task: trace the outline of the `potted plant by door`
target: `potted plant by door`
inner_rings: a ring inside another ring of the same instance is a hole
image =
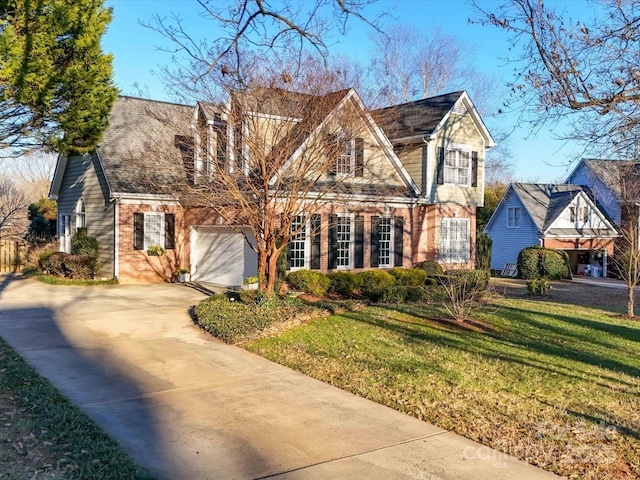
[[[190,273],[188,269],[180,268],[179,268],[174,271],[174,281],[178,283],[185,283],[190,282]]]

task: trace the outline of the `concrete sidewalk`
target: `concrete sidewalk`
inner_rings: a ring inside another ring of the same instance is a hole
[[[115,438],[139,462],[160,479],[415,479],[547,479],[555,476],[513,458],[383,406],[355,396],[212,338],[193,325],[187,311],[204,297],[199,292],[180,285],[129,285],[90,287],[52,286],[19,277],[0,276],[0,334],[33,366]]]

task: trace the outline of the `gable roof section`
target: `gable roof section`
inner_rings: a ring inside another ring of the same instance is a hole
[[[326,110],[326,115],[313,115],[313,121],[308,121],[304,118],[292,128],[290,133],[297,136],[295,148],[288,157],[287,166],[301,155],[305,146],[321,129],[342,108],[351,100],[365,123],[366,127],[384,151],[392,166],[409,189],[389,188],[384,185],[343,185],[340,189],[355,195],[378,195],[402,197],[410,197],[414,194],[420,194],[419,189],[406,170],[404,166],[395,153],[393,147],[383,131],[375,122],[372,117],[367,111],[364,105],[354,89],[349,89],[336,92],[323,96],[322,107]],[[310,132],[308,136],[300,135],[300,132]],[[293,142],[284,142],[285,145]],[[322,188],[321,183],[317,189]]]
[[[477,112],[466,91],[458,91],[376,110],[374,116],[389,138],[394,142],[406,140],[420,139],[422,137],[433,137],[446,121],[451,114],[463,110],[470,115],[483,138],[487,147],[494,147],[495,143],[484,123]]]
[[[109,117],[109,126],[96,150],[111,188],[111,195],[124,194],[168,194],[170,186],[184,181],[185,173],[179,149],[175,145],[177,126],[190,124],[194,107],[131,97],[120,96],[114,104]]]
[[[590,205],[609,227],[615,236],[615,223],[597,203],[588,187],[580,185],[564,184],[539,184],[513,183],[502,198],[506,198],[509,191],[513,191],[517,196],[526,212],[531,219],[541,235],[569,236],[573,237],[596,236],[612,236],[612,234],[594,230],[584,229],[555,229],[551,230],[552,225],[577,196],[583,196]],[[486,230],[491,226],[496,215],[494,214],[487,225]],[[502,207],[502,200],[495,213]]]

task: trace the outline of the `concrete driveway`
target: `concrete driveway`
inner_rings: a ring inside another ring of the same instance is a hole
[[[557,477],[456,435],[315,380],[257,356],[209,337],[192,324],[187,310],[203,298],[201,293],[181,285],[129,285],[90,287],[52,286],[20,277],[0,276],[0,334],[33,366],[115,438],[139,462],[160,479],[472,479],[541,479]]]

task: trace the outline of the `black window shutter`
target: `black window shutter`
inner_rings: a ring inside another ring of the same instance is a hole
[[[175,249],[175,214],[165,214],[165,242],[164,249]]]
[[[144,213],[134,213],[134,250],[140,250],[144,249]]]
[[[337,154],[339,154],[338,145],[338,139],[337,135],[333,134],[328,134],[327,139],[327,150],[326,148],[328,165],[327,172],[332,175],[336,175],[337,171],[336,169],[337,165]]]
[[[311,226],[311,269],[316,270],[321,269],[321,234],[320,236],[321,228],[321,214],[315,214],[311,216],[310,228]]]
[[[380,217],[376,216],[371,216],[371,231],[370,254],[370,264],[371,268],[379,266],[379,235]]]
[[[444,185],[444,170],[445,156],[445,152],[443,147],[438,147],[438,153],[437,176],[437,185]]]
[[[329,215],[329,224],[328,247],[329,247],[328,254],[328,269],[337,269],[337,215]]]
[[[403,254],[404,224],[404,217],[395,217],[394,222],[394,266],[399,267],[403,267]]]
[[[355,216],[355,249],[354,268],[364,268],[364,216]]]
[[[472,187],[477,187],[478,185],[478,152],[476,151],[472,151],[472,171],[471,173]]]
[[[355,171],[354,173],[356,177],[363,177],[364,165],[364,138],[355,138]]]

